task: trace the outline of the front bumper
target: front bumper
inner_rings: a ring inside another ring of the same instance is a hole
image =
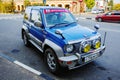
[[[93,51],[91,51],[88,53],[83,54],[75,53],[74,55],[62,57],[59,57],[59,61],[61,66],[64,66],[69,68],[67,69],[72,69],[77,68],[86,64],[94,60],[102,55],[105,50],[105,46],[104,46],[100,47],[100,48]]]

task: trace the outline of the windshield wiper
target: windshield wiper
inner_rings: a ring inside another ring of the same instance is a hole
[[[68,24],[66,23],[60,23],[56,24],[50,27],[51,30],[51,28],[64,24]]]
[[[77,22],[72,22],[66,25],[67,26],[75,23]]]

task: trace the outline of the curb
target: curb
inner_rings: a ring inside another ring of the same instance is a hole
[[[95,18],[91,18],[87,17],[88,18],[82,17],[78,17],[81,19],[93,20],[95,20]]]
[[[54,80],[54,79],[45,74],[34,69],[16,60],[15,59],[8,56],[4,54],[0,53],[0,55],[3,59],[4,58],[9,61],[27,70],[39,76],[40,77],[41,77],[46,80]]]

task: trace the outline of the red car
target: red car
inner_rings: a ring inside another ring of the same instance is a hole
[[[95,20],[99,22],[106,21],[119,22],[120,22],[120,11],[112,11],[114,12],[109,12],[102,15],[97,15],[95,19],[97,19]]]

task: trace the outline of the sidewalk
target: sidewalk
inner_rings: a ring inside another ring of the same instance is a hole
[[[55,80],[53,79],[47,75],[35,70],[35,69],[32,68],[14,59],[0,52],[0,80]]]
[[[16,65],[11,62],[8,61],[4,59],[0,56],[0,80],[46,80],[42,78],[38,76],[37,76],[34,74]]]

